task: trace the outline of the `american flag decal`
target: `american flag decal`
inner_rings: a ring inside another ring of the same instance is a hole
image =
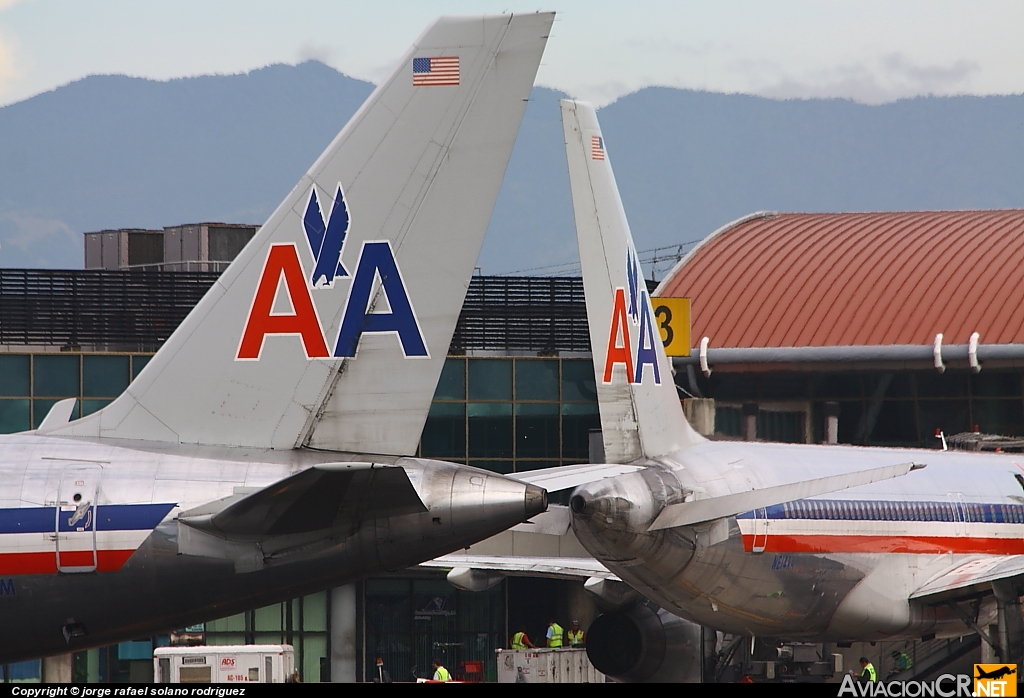
[[[460,72],[459,57],[429,57],[414,58],[412,62],[413,86],[426,86],[459,85],[460,79]]]
[[[605,152],[603,142],[603,137],[595,135],[591,137],[591,156],[592,160],[605,160]]]

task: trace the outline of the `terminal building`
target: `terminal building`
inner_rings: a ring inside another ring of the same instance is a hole
[[[1024,283],[1024,210],[863,214],[754,214],[721,228],[693,249],[658,285],[657,295],[691,297],[693,352],[675,360],[676,380],[689,413],[698,405],[714,416],[702,429],[715,437],[814,443],[826,440],[826,414],[837,414],[839,443],[938,448],[934,432],[1024,436]],[[87,234],[87,270],[0,270],[0,432],[33,429],[57,400],[76,396],[80,416],[103,407],[123,390],[222,271],[228,249],[256,227],[209,223],[150,231],[105,231]],[[600,427],[581,279],[568,278],[474,277],[421,439],[419,454],[507,473],[588,461],[591,431]],[[291,643],[302,681],[359,680],[372,676],[378,656],[396,681],[428,674],[431,657],[443,652],[452,668],[464,661],[483,660],[493,681],[495,652],[519,628],[538,641],[550,617],[587,624],[598,612],[578,581],[508,578],[485,592],[459,592],[437,571],[412,570],[295,599],[187,629],[210,644]],[[76,681],[150,681],[153,647],[170,641],[165,635],[76,654]],[[4,680],[39,680],[39,661],[3,667]],[[575,540],[564,540],[544,555],[586,554]],[[177,231],[177,257],[166,252],[172,232]],[[214,242],[222,229],[231,245]]]
[[[715,398],[717,432],[740,436],[744,407],[756,414],[759,439],[810,443],[823,441],[826,403],[839,403],[838,441],[847,444],[934,447],[936,429],[949,436],[965,432],[1021,436],[1024,420],[1021,379],[1024,362],[1024,210],[823,214],[757,213],[727,225],[701,242],[664,278],[655,295],[692,297],[693,354],[678,362],[680,386],[697,397]]]

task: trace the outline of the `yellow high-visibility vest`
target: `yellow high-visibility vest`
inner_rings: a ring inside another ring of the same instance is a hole
[[[511,642],[511,649],[516,650],[520,650],[527,649],[527,646],[524,641],[526,636],[524,632],[518,632],[513,635]]]
[[[447,669],[443,666],[439,666],[434,673],[433,680],[438,681],[446,682],[451,680],[451,677]]]
[[[564,629],[556,623],[553,623],[550,627],[551,634],[549,638],[549,647],[562,647],[563,641]]]
[[[583,639],[584,633],[581,629],[576,631],[575,633],[570,629],[567,633],[568,638],[570,646],[575,646],[579,645],[583,643]]]

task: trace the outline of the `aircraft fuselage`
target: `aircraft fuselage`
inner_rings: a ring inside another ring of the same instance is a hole
[[[5,631],[0,639],[0,662],[10,662],[157,634],[345,583],[375,573],[401,569],[484,538],[530,517],[544,506],[542,490],[482,470],[438,461],[322,452],[216,448],[74,439],[27,434],[4,437],[0,458],[0,618]],[[427,511],[387,516],[374,515],[326,530],[281,536],[217,536],[181,523],[180,514],[225,498],[238,498],[315,465],[342,462],[372,462],[403,467]]]
[[[660,460],[641,471],[588,484],[576,490],[587,506],[572,516],[575,533],[587,550],[633,587],[674,613],[709,627],[740,634],[826,641],[870,640],[963,635],[971,632],[958,615],[944,605],[923,605],[909,599],[916,588],[967,560],[1024,554],[1024,484],[1018,481],[1024,462],[1019,456],[923,450],[721,442],[707,442]],[[647,529],[662,509],[694,495],[713,497],[846,471],[909,462],[927,464],[925,468],[894,479],[741,514],[710,523],[652,531]],[[990,597],[978,608],[978,625],[994,620],[995,602]]]

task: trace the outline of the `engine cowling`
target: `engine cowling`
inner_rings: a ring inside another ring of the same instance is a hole
[[[652,608],[644,604],[636,604],[627,610],[599,615],[590,625],[586,640],[588,657],[595,668],[614,680],[621,682],[700,682],[700,626],[678,617],[662,609]]]

